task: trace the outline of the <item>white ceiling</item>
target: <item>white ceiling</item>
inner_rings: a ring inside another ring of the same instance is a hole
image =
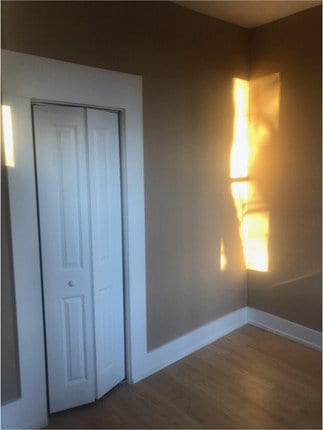
[[[279,19],[296,13],[309,8],[322,4],[322,1],[309,1],[274,0],[270,1],[265,0],[243,1],[239,0],[233,1],[175,1],[177,4],[203,14],[218,18],[225,21],[247,28],[253,28]]]

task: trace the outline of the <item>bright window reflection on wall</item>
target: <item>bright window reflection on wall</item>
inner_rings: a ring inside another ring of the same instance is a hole
[[[265,272],[269,270],[268,243],[270,228],[270,217],[264,200],[258,188],[257,177],[249,177],[253,167],[257,162],[257,155],[262,146],[270,141],[270,134],[278,128],[280,89],[279,73],[276,73],[250,82],[239,78],[233,78],[233,95],[234,113],[233,136],[230,165],[231,190],[240,226],[240,236],[244,254],[246,269]],[[221,271],[225,270],[222,263],[222,244],[221,247]]]
[[[6,166],[11,167],[15,167],[14,150],[13,137],[12,124],[11,111],[11,107],[7,105],[2,105],[2,124],[3,138],[4,148],[5,162]]]

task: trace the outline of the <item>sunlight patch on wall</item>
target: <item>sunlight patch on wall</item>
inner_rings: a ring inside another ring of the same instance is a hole
[[[268,248],[269,226],[269,211],[262,211],[264,212],[249,213],[245,216],[241,225],[245,258],[246,268],[250,270],[255,270],[264,272],[268,272]]]
[[[11,107],[7,105],[2,105],[2,123],[3,137],[4,149],[5,161],[5,165],[9,167],[15,167],[14,148],[13,139],[12,122],[11,111]]]
[[[227,268],[227,258],[225,252],[223,239],[221,239],[221,247],[220,266],[221,272],[225,271]]]
[[[248,173],[249,148],[248,139],[248,126],[249,104],[249,82],[241,79],[234,79],[233,84],[234,108],[234,119],[233,140],[230,163],[230,174],[231,178],[240,178],[247,177]]]
[[[233,80],[234,125],[230,164],[231,190],[240,226],[240,236],[243,249],[246,269],[267,272],[269,268],[268,248],[270,216],[258,186],[257,177],[252,176],[253,168],[257,163],[257,156],[262,146],[268,143],[274,131],[278,129],[279,121],[280,87],[280,77],[278,72],[252,81],[235,78]]]

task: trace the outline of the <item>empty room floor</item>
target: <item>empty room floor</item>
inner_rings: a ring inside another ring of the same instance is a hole
[[[255,327],[248,325],[239,329],[157,373],[134,385],[122,384],[95,403],[59,413],[50,416],[48,428],[86,428],[90,429],[99,428],[242,428],[253,429],[257,428],[302,429],[321,428],[321,353]]]

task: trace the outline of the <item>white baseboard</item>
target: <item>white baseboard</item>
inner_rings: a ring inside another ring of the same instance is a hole
[[[317,350],[322,350],[322,336],[321,332],[308,328],[298,324],[265,312],[249,307],[245,307],[230,313],[218,319],[172,341],[158,348],[146,353],[142,358],[140,367],[133,376],[131,382],[134,383],[145,378],[192,353],[224,336],[248,323],[300,343]]]
[[[271,314],[249,307],[248,306],[247,315],[248,323],[258,327],[269,331],[303,344],[307,346],[322,351],[322,333],[318,331],[309,328],[287,320]]]
[[[201,348],[211,343],[247,323],[247,306],[228,314],[218,319],[172,341],[162,346],[147,353],[142,361],[142,365],[140,371],[133,375],[132,382],[134,383],[158,371],[179,360]]]

